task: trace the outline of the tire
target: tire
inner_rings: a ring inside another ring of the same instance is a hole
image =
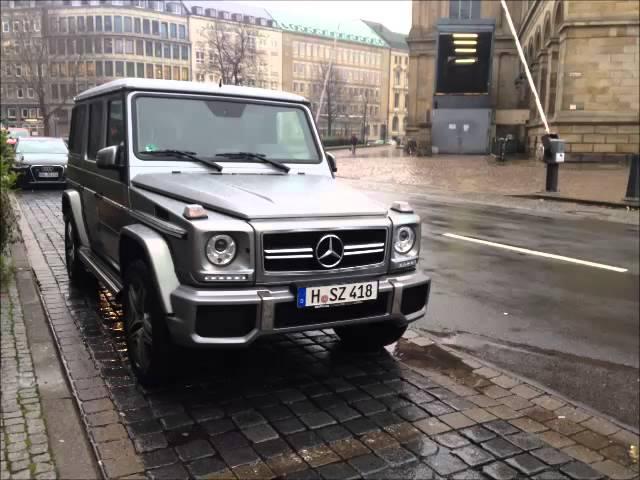
[[[376,351],[399,340],[408,328],[408,325],[400,325],[390,322],[380,322],[376,323],[338,327],[335,327],[335,332],[339,336],[342,343],[347,349],[355,351],[361,351],[365,352]]]
[[[82,286],[86,285],[86,281],[90,279],[90,275],[86,270],[79,257],[79,243],[78,236],[74,222],[69,215],[65,215],[64,219],[65,229],[64,237],[65,247],[65,260],[67,272],[70,283],[76,286]]]
[[[136,260],[129,264],[125,271],[124,280],[123,302],[125,335],[129,358],[133,370],[140,383],[148,386],[157,385],[164,382],[168,377],[170,360],[173,347],[164,314],[151,272],[145,261]]]

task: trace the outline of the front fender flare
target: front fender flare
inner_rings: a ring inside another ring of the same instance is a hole
[[[134,241],[143,248],[157,288],[164,311],[168,314],[173,313],[170,295],[180,284],[175,272],[172,256],[168,245],[165,239],[156,231],[144,225],[138,224],[125,226],[121,231],[121,238],[125,237]],[[121,265],[121,269],[126,268],[126,265]],[[124,257],[120,251],[120,258]]]
[[[70,212],[80,243],[84,247],[90,247],[90,244],[82,214],[82,203],[80,194],[78,191],[71,189],[66,189],[63,193],[62,201],[63,207],[63,213],[66,214],[64,206],[67,202]]]

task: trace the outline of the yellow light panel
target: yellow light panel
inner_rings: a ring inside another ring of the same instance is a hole
[[[454,40],[454,45],[473,45],[473,46],[477,45],[477,40]]]
[[[476,49],[474,48],[455,48],[455,53],[476,53]]]
[[[472,64],[476,62],[478,60],[475,58],[458,58],[460,59],[456,59],[455,62],[457,64]]]
[[[479,34],[475,33],[454,33],[453,36],[455,38],[477,38]]]

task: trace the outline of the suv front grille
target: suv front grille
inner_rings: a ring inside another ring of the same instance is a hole
[[[263,256],[265,272],[295,272],[335,270],[379,264],[384,261],[386,248],[387,230],[379,228],[360,230],[310,231],[279,233],[267,233],[263,235]],[[329,237],[331,238],[331,248],[338,254],[329,256],[324,259],[318,258],[318,254],[326,253]],[[323,243],[319,251],[318,244],[322,239]]]

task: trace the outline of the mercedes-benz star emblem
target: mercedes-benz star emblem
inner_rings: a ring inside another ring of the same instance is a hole
[[[315,251],[316,259],[323,267],[328,268],[334,267],[340,263],[344,255],[344,247],[343,243],[338,236],[331,234],[321,238],[316,247]]]

